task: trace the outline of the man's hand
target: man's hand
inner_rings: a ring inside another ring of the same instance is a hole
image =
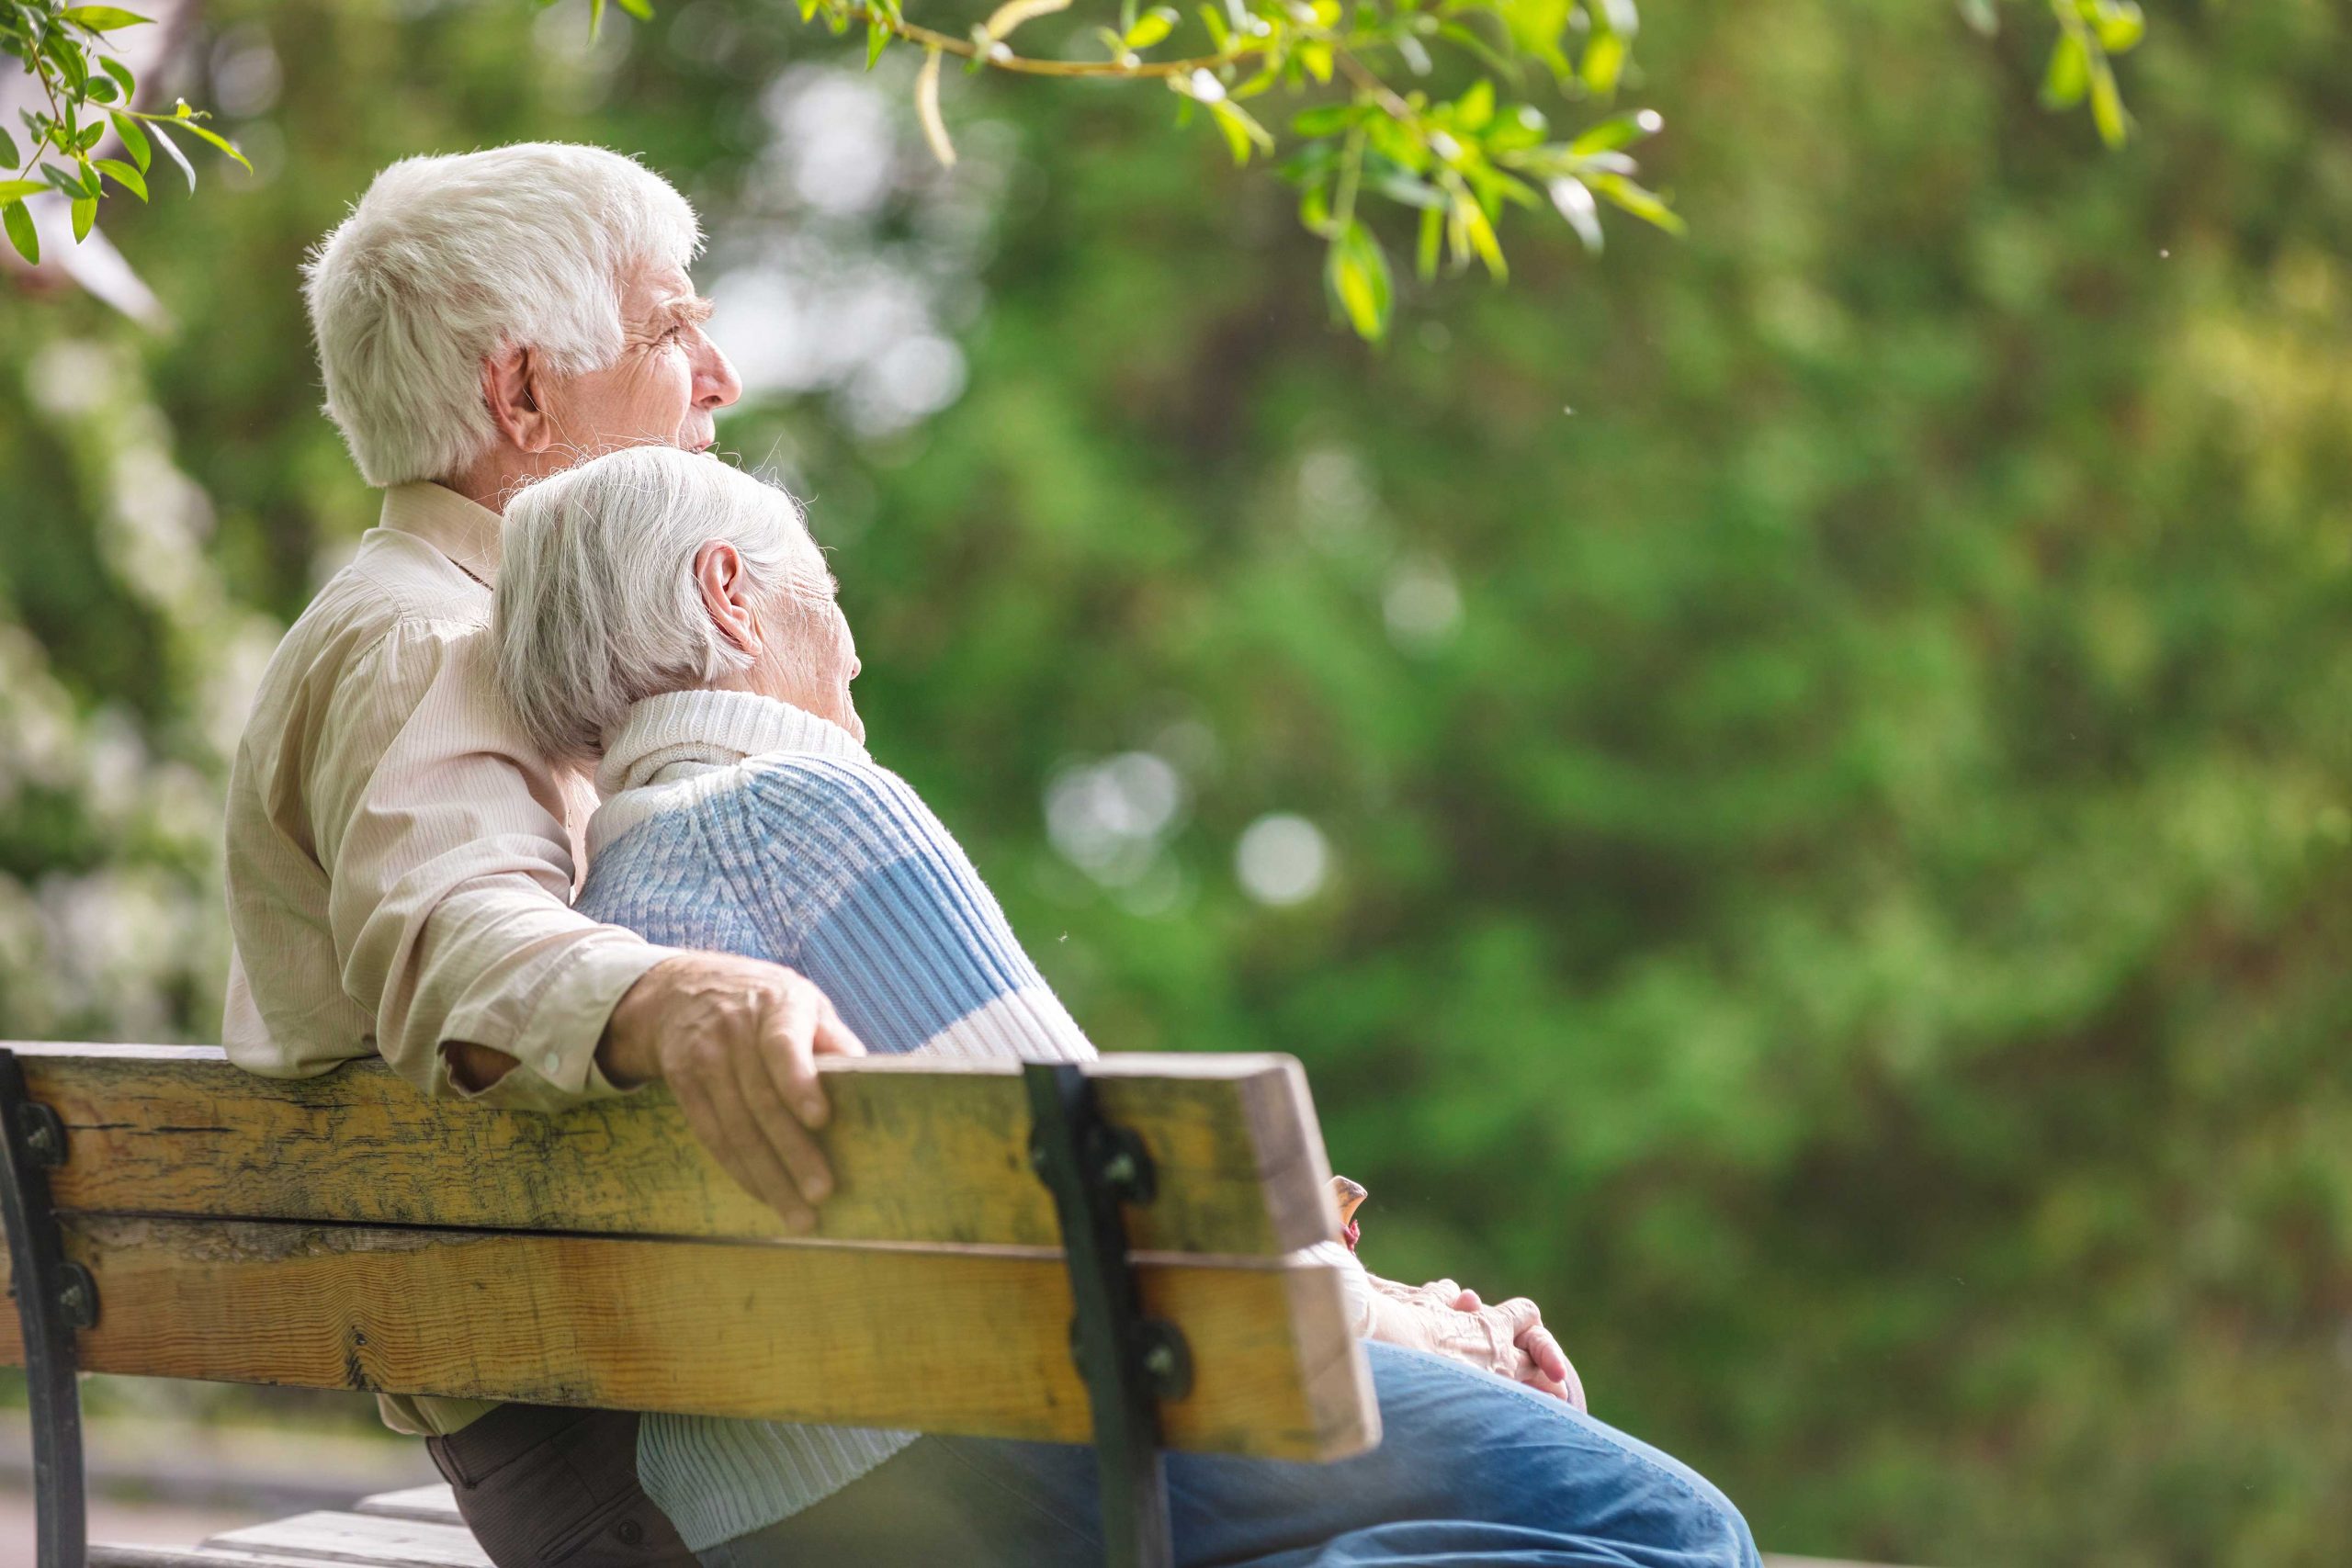
[[[864,1055],[866,1051],[814,984],[790,969],[765,962],[723,953],[685,953],[665,960],[646,972],[615,1007],[597,1054],[597,1064],[615,1085],[628,1086],[656,1077],[667,1082],[695,1134],[732,1178],[782,1215],[788,1228],[804,1235],[816,1225],[815,1207],[833,1190],[831,1172],[810,1132],[824,1127],[831,1114],[815,1070],[816,1055]]]

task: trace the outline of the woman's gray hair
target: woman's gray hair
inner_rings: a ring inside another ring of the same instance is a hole
[[[707,542],[733,545],[754,588],[776,598],[793,598],[798,574],[818,559],[797,503],[782,491],[718,460],[656,445],[610,452],[522,490],[506,509],[495,606],[498,679],[529,736],[550,758],[592,758],[635,703],[657,694],[705,686],[752,661],[714,625],[695,577],[695,558]]]

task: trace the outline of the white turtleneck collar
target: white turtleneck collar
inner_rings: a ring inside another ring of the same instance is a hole
[[[751,757],[777,752],[812,753],[851,761],[869,760],[864,746],[839,726],[787,703],[746,692],[701,689],[660,694],[634,704],[622,724],[609,735],[594,778],[598,789],[607,799],[650,784],[669,783],[736,764]]]

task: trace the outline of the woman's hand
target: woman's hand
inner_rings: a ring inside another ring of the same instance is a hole
[[[1374,1294],[1372,1338],[1452,1358],[1522,1383],[1586,1411],[1588,1404],[1581,1381],[1554,1336],[1543,1325],[1540,1309],[1530,1298],[1515,1298],[1489,1306],[1476,1293],[1445,1279],[1414,1288],[1373,1277]]]

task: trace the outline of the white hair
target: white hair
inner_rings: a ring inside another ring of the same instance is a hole
[[[550,757],[593,757],[635,703],[659,694],[708,685],[752,661],[715,626],[702,601],[694,565],[704,545],[717,540],[735,547],[752,585],[770,604],[797,603],[824,569],[797,503],[786,492],[715,458],[650,444],[605,455],[526,486],[507,507],[494,612],[498,679],[532,739]]]
[[[450,476],[481,455],[496,437],[481,387],[483,360],[516,344],[536,350],[560,376],[608,367],[623,350],[619,285],[632,267],[690,263],[701,243],[690,205],[663,179],[629,158],[597,147],[529,142],[458,155],[409,158],[388,166],[305,263],[306,295],[327,395],[325,405],[368,484],[379,486]]]

